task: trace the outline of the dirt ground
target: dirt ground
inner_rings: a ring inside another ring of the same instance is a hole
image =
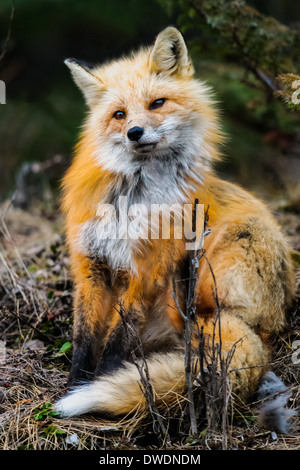
[[[199,435],[189,437],[184,399],[177,409],[163,415],[169,431],[167,436],[160,436],[155,432],[151,416],[139,414],[114,421],[95,416],[87,416],[74,419],[62,420],[55,417],[51,408],[53,401],[64,392],[72,354],[72,299],[73,295],[69,259],[64,242],[62,218],[47,214],[33,206],[28,210],[14,209],[13,204],[7,203],[1,207],[0,246],[0,341],[0,443],[0,448],[5,449],[172,449],[221,449],[222,435],[217,431],[210,433],[204,420],[199,419]],[[300,378],[299,355],[295,357],[295,342],[300,340],[299,300],[300,268],[300,217],[297,208],[285,207],[274,211],[295,250],[294,256],[298,283],[298,297],[288,315],[287,329],[278,338],[274,339],[274,358],[272,369],[292,391],[287,407],[297,409],[300,405]],[[228,449],[300,449],[300,427],[298,411],[294,417],[290,433],[284,436],[259,427],[256,410],[258,403],[251,403],[240,407],[232,407],[232,413],[228,420],[226,445]]]

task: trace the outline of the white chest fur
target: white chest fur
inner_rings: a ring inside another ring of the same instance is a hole
[[[151,238],[157,238],[159,221],[158,214],[170,218],[170,209],[180,212],[183,204],[187,199],[187,188],[176,172],[176,169],[159,162],[152,163],[145,167],[139,177],[138,181],[133,179],[127,182],[127,185],[122,184],[119,191],[113,188],[113,196],[109,189],[106,198],[99,203],[95,216],[83,224],[80,229],[78,241],[80,250],[91,257],[103,259],[112,270],[119,269],[136,272],[135,254],[142,251],[144,246],[151,241]]]

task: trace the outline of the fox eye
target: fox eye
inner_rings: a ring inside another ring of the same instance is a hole
[[[166,100],[165,98],[160,98],[162,99],[157,99],[150,104],[149,109],[149,110],[153,110],[159,108],[163,106]]]
[[[119,110],[115,112],[113,116],[114,118],[118,120],[125,119],[126,117],[126,113],[123,111]]]

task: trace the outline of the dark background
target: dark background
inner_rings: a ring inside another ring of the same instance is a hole
[[[66,57],[74,57],[93,63],[115,58],[143,44],[151,44],[159,31],[169,24],[179,26],[181,12],[179,6],[170,14],[165,7],[166,1],[152,0],[143,1],[139,0],[15,0],[14,19],[10,22],[12,2],[8,0],[0,0],[0,54],[9,28],[11,28],[10,40],[4,57],[0,62],[0,79],[5,81],[7,88],[6,105],[0,105],[0,200],[10,196],[14,193],[20,169],[25,162],[45,161],[59,155],[68,163],[71,157],[73,146],[84,115],[85,107],[83,100],[63,62]],[[224,163],[217,168],[223,177],[236,181],[271,198],[298,198],[299,164],[300,160],[299,115],[286,111],[280,102],[259,102],[260,92],[244,84],[245,72],[239,64],[225,60],[215,59],[208,53],[192,54],[199,77],[205,79],[213,86],[223,114],[223,127],[230,137],[224,151]],[[288,25],[300,22],[300,3],[296,0],[247,0],[248,4]],[[185,35],[187,42],[194,39],[194,33],[188,30]],[[54,185],[58,186],[62,174],[55,173]]]

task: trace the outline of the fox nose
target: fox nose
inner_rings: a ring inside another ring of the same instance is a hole
[[[133,141],[138,142],[139,140],[142,136],[144,132],[145,131],[141,128],[136,126],[128,130],[128,131],[127,135],[130,141]]]

